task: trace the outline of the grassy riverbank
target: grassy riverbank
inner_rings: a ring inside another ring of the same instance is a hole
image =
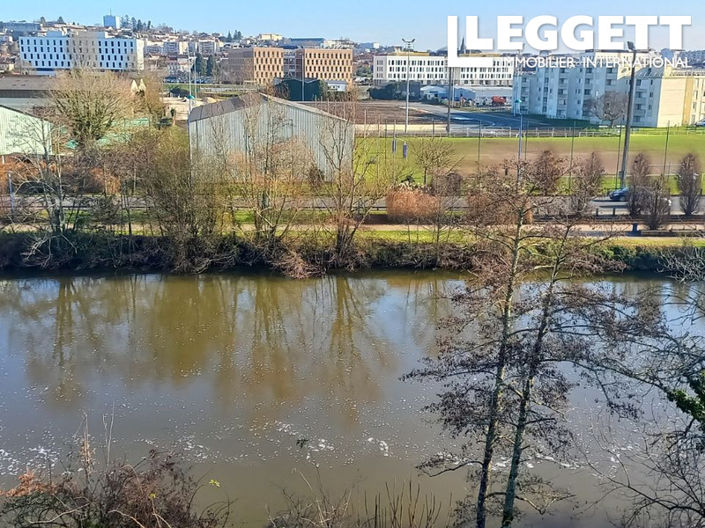
[[[344,261],[334,259],[334,237],[324,234],[296,237],[279,247],[269,247],[266,251],[249,241],[233,236],[221,236],[205,241],[191,241],[185,245],[160,236],[132,236],[103,233],[78,233],[66,236],[38,247],[36,233],[0,233],[0,272],[29,271],[145,271],[191,273],[232,270],[246,268],[272,270],[295,276],[317,275],[338,269],[354,270],[377,269],[428,269],[471,270],[475,246],[467,234],[455,233],[437,246],[428,233],[377,230],[361,232],[350,256]],[[705,247],[705,241],[700,239],[620,237],[603,242],[594,248],[604,259],[606,272],[615,269],[659,273],[665,273],[663,256],[684,251],[685,247]],[[295,274],[291,266],[304,271]]]

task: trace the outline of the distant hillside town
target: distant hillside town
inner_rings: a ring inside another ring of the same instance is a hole
[[[187,32],[126,15],[107,14],[99,25],[87,25],[63,20],[11,21],[0,22],[0,76],[51,76],[65,70],[84,68],[121,72],[137,76],[150,71],[176,86],[176,95],[192,95],[201,85],[234,85],[249,89],[277,90],[296,100],[338,98],[355,90],[357,97],[392,100],[409,98],[414,101],[461,106],[503,105],[515,113],[536,115],[551,119],[572,119],[613,126],[625,121],[622,102],[628,95],[632,66],[583,67],[578,63],[574,66],[518,67],[515,55],[472,52],[462,44],[458,54],[469,59],[465,66],[449,68],[446,50],[417,51],[408,40],[403,46],[319,37],[292,37],[268,32],[246,37],[235,28],[224,33]],[[643,67],[635,64],[637,86],[634,104],[634,126],[646,127],[692,125],[705,120],[705,50],[642,50],[639,55],[679,56],[687,66]],[[0,82],[0,104],[12,105],[12,99]],[[597,51],[582,53],[593,58],[616,54]],[[15,98],[26,100],[27,93],[14,93]],[[28,84],[26,92],[37,92]],[[17,89],[18,83],[4,84]]]

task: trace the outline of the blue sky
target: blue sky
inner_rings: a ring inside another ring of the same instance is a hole
[[[401,37],[416,38],[418,49],[434,49],[446,46],[446,16],[480,16],[482,36],[492,36],[496,15],[522,15],[529,17],[544,14],[556,15],[560,20],[576,15],[692,15],[694,27],[686,31],[684,37],[686,49],[705,48],[705,3],[700,0],[661,1],[653,0],[584,0],[580,2],[539,0],[468,0],[464,2],[440,3],[416,0],[353,0],[346,2],[330,0],[270,0],[266,1],[232,0],[183,1],[125,0],[110,2],[99,0],[68,0],[63,2],[31,0],[4,0],[0,13],[1,20],[23,19],[32,20],[43,16],[53,19],[61,15],[67,21],[97,23],[110,11],[118,15],[128,14],[157,24],[165,23],[179,29],[227,32],[236,28],[246,35],[269,32],[298,37],[348,37],[357,41],[378,41],[384,44],[401,44]],[[657,49],[667,44],[665,34],[655,34],[653,42]]]

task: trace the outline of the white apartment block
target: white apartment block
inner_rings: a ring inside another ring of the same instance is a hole
[[[425,85],[434,84],[446,84],[448,80],[448,69],[447,57],[413,52],[407,55],[404,51],[393,54],[375,56],[373,62],[373,80],[375,85],[382,85],[392,82],[399,82],[406,81],[407,77],[413,82],[418,82]],[[496,55],[469,55],[465,57],[477,64],[453,69],[452,74],[454,84],[472,86],[496,86],[511,87],[513,82],[514,68],[513,57]]]
[[[93,32],[83,31],[66,34],[59,31],[49,31],[45,36],[34,36],[20,37],[20,57],[22,62],[30,66],[39,74],[51,74],[58,70],[66,70],[79,67],[115,71],[135,71],[144,69],[144,43],[141,39],[109,37],[105,32]]]
[[[631,66],[619,63],[621,57],[631,57],[631,53],[609,52],[588,52],[570,57],[557,55],[548,58],[555,59],[556,66],[538,67],[531,71],[517,71],[514,82],[513,101],[517,101],[515,109],[521,113],[540,115],[552,118],[586,120],[598,121],[594,114],[594,102],[601,96],[608,92],[617,92],[628,93]],[[577,66],[572,67],[562,67],[565,58],[575,58]],[[648,54],[639,54],[640,59],[646,58]],[[582,59],[589,59],[589,65]]]
[[[551,118],[585,120],[601,124],[601,118],[595,114],[595,108],[601,96],[609,92],[616,92],[628,97],[631,68],[628,64],[614,65],[622,57],[631,57],[631,53],[599,52],[590,52],[577,56],[576,67],[549,66],[516,73],[513,96],[516,110],[524,114],[540,115]],[[633,112],[633,124],[637,127],[657,127],[691,125],[705,118],[705,69],[676,69],[668,65],[657,68],[646,65],[649,55],[640,53],[635,78],[636,82]],[[589,57],[591,66],[582,61],[582,57]]]

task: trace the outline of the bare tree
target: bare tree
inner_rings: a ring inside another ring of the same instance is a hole
[[[534,209],[551,207],[562,173],[554,157],[547,154],[532,162],[507,163],[504,172],[495,170],[479,175],[470,182],[470,196],[481,197],[482,207],[471,209],[470,218],[478,245],[477,257],[473,263],[473,280],[466,291],[454,298],[459,305],[455,315],[444,323],[444,337],[440,342],[441,354],[424,368],[412,372],[409,377],[420,379],[432,378],[443,382],[444,389],[429,409],[438,413],[441,423],[455,436],[461,436],[465,439],[460,453],[441,456],[428,461],[421,467],[434,472],[454,471],[463,468],[475,468],[470,479],[477,484],[477,496],[471,505],[474,523],[478,528],[486,526],[490,514],[498,507],[504,524],[511,525],[517,500],[521,500],[541,512],[566,495],[536,477],[520,479],[519,462],[531,456],[528,438],[543,439],[559,451],[566,437],[559,422],[552,413],[559,410],[565,398],[565,383],[548,366],[564,348],[557,349],[545,339],[547,330],[555,331],[554,317],[561,313],[549,285],[522,290],[521,282],[538,269],[554,269],[555,280],[583,265],[569,257],[571,227],[532,229],[527,225]],[[513,460],[510,472],[502,486],[494,462],[500,452]],[[550,253],[545,260],[534,258],[543,244],[553,247],[558,253]],[[529,403],[541,400],[536,407]],[[523,493],[515,492],[520,485]]]
[[[664,175],[654,175],[646,178],[646,184],[643,188],[643,204],[644,212],[649,229],[655,230],[661,227],[670,214],[671,207],[670,192],[668,185],[668,178]]]
[[[571,187],[570,198],[572,213],[582,217],[587,211],[590,203],[593,198],[598,195],[602,187],[602,181],[605,171],[601,157],[598,153],[592,152],[589,157],[580,160],[576,165],[574,179]]]
[[[289,119],[277,104],[266,101],[252,101],[244,111],[244,151],[238,154],[230,162],[226,144],[220,145],[219,138],[224,132],[214,131],[217,169],[232,183],[227,184],[234,190],[234,196],[244,201],[245,206],[253,215],[255,243],[266,253],[274,250],[290,232],[291,228],[303,206],[303,195],[306,184],[306,177],[313,164],[311,151],[302,139],[291,135]],[[237,216],[234,208],[231,216]],[[252,95],[259,99],[260,95]]]
[[[96,142],[104,137],[127,117],[130,106],[130,87],[128,81],[112,73],[78,69],[57,76],[51,94],[52,105],[57,119],[70,130],[71,137],[81,149],[92,148]]]
[[[427,185],[429,176],[433,178],[439,175],[446,175],[453,171],[459,161],[458,157],[454,152],[453,145],[443,138],[434,137],[430,138],[423,138],[417,141],[413,145],[415,163],[423,170],[423,185]]]
[[[341,119],[330,119],[326,121],[321,132],[319,145],[325,159],[328,182],[314,189],[332,217],[335,232],[334,261],[339,265],[350,265],[355,236],[359,228],[368,217],[372,209],[398,180],[403,166],[392,157],[382,156],[384,145],[380,146],[381,140],[372,140],[356,141],[354,124],[356,120],[356,103],[353,93],[352,100],[328,104],[329,111]]]
[[[692,332],[694,322],[702,316],[702,289],[677,287],[673,288],[648,289],[632,299],[616,296],[601,309],[583,313],[586,324],[593,330],[592,339],[602,344],[589,352],[595,356],[575,355],[579,363],[591,365],[585,371],[603,391],[610,409],[628,417],[640,417],[642,408],[631,400],[649,394],[666,407],[665,415],[659,419],[649,421],[632,453],[620,453],[617,467],[607,471],[591,465],[610,485],[632,499],[633,503],[627,510],[622,525],[627,527],[670,526],[682,528],[705,526],[705,490],[703,486],[705,434],[705,343],[701,332]],[[670,270],[688,269],[688,279],[692,279],[690,259],[701,259],[697,253],[684,252],[672,255],[666,262]],[[674,315],[667,316],[662,307],[667,304]]]
[[[597,98],[591,99],[589,104],[591,113],[601,121],[607,121],[610,127],[614,127],[616,123],[623,121],[626,117],[628,101],[628,94],[614,91],[608,91]]]
[[[629,212],[632,217],[636,217],[640,215],[645,207],[646,192],[649,182],[648,183],[651,166],[650,158],[645,153],[639,153],[634,159],[632,163],[631,172],[629,176],[629,188],[627,196],[627,204]]]
[[[169,239],[174,269],[202,271],[212,264],[212,250],[223,228],[225,208],[224,201],[218,191],[218,182],[213,180],[211,166],[208,159],[202,159],[197,156],[191,159],[187,136],[181,129],[169,128],[159,134],[154,153],[149,159],[149,165],[145,167],[148,177],[143,179],[146,199],[151,216],[155,219],[162,234]]]
[[[698,211],[700,201],[702,194],[702,182],[701,167],[699,159],[694,153],[688,153],[682,159],[676,175],[676,181],[680,196],[679,200],[685,216],[689,217]]]

